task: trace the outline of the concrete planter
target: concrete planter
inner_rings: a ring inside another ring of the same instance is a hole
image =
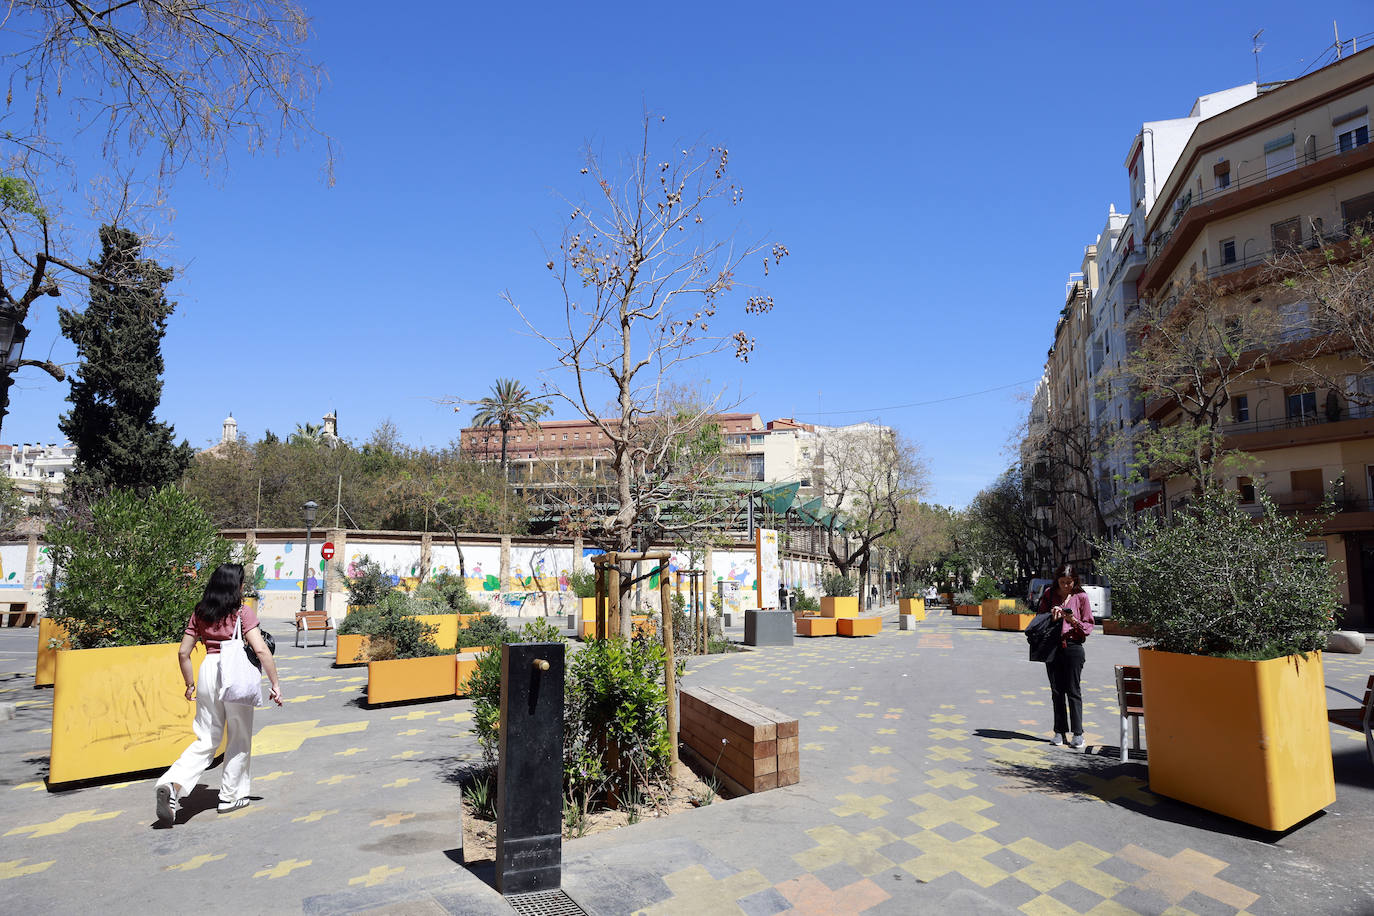
[[[923,616],[919,617],[914,614],[900,613],[898,617],[899,623],[899,629],[903,631],[915,630],[917,621],[923,619]]]
[[[49,785],[169,767],[194,739],[195,702],[187,702],[177,658],[179,643],[60,651],[56,652],[49,776]],[[195,676],[206,654],[203,645],[197,644],[191,659]]]
[[[1014,599],[1002,599],[992,598],[982,602],[980,608],[983,629],[1000,630],[1000,617],[1002,613],[1014,611],[1015,605]]]
[[[1336,801],[1321,652],[1256,662],[1140,649],[1148,742],[1149,786],[1153,792],[1271,831],[1283,831]]]
[[[859,612],[857,596],[827,596],[821,598],[821,616],[832,618],[853,618],[858,616]]]
[[[441,655],[429,657],[368,662],[368,705],[422,699],[445,698],[457,695],[456,655]]]
[[[921,598],[901,598],[899,601],[900,615],[914,616],[916,620],[924,620],[926,615],[925,599]]]

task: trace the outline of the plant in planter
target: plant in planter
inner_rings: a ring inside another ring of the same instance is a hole
[[[796,591],[795,610],[803,612],[815,613],[820,611],[820,603],[815,596],[808,594],[804,589],[798,588]]]
[[[341,565],[336,568],[337,575],[344,581],[348,596],[348,604],[350,608],[364,608],[378,605],[383,597],[393,589],[393,581],[390,575],[386,573],[378,562],[363,554],[350,564],[347,570]]]
[[[903,582],[899,588],[899,606],[900,618],[899,623],[902,629],[911,629],[914,621],[926,619],[925,597],[926,584],[910,580]]]
[[[1271,830],[1284,830],[1335,800],[1320,651],[1333,627],[1339,592],[1329,561],[1306,546],[1311,526],[1281,515],[1266,495],[1259,494],[1263,515],[1255,520],[1229,491],[1213,486],[1166,522],[1146,515],[1132,533],[1131,544],[1102,544],[1101,567],[1113,585],[1113,617],[1144,632],[1140,650],[1152,791]]]
[[[837,573],[824,576],[822,580],[822,589],[824,593],[821,602],[821,616],[836,618],[858,616],[857,582],[855,578]]]
[[[477,603],[468,593],[465,579],[447,571],[430,577],[413,592],[415,600],[435,605],[437,613],[449,611],[461,614],[485,613],[485,608]]]
[[[965,590],[955,592],[952,597],[953,602],[956,614],[967,616],[976,615],[979,609],[979,602],[973,592]]]
[[[459,651],[475,647],[495,647],[512,640],[513,634],[503,617],[487,613],[483,613],[469,621],[468,627],[458,630],[457,647]]]
[[[989,599],[1004,597],[992,578],[984,576],[978,578],[973,585],[972,592],[974,599],[972,603],[979,604]]]

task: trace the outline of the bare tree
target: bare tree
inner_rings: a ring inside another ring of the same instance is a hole
[[[67,282],[107,281],[73,255],[72,226],[64,215],[64,192],[82,184],[94,189],[90,205],[100,222],[138,232],[146,248],[157,240],[147,220],[163,208],[170,182],[181,169],[192,162],[211,175],[225,168],[230,147],[242,145],[251,151],[316,136],[311,108],[322,74],[305,52],[309,21],[295,0],[107,0],[97,3],[74,0],[8,0],[4,26],[12,51],[4,56],[8,91],[0,128],[0,307],[22,326],[39,297],[64,295]],[[52,134],[49,124],[74,124],[100,136],[100,174],[85,174],[73,149],[77,137]],[[61,381],[63,368],[46,361],[25,360],[21,365],[37,366]],[[0,418],[8,399],[9,372],[0,372]]]
[[[755,343],[744,331],[726,331],[727,318],[720,312],[730,294],[744,292],[743,312],[755,315],[771,311],[774,299],[759,290],[744,287],[738,276],[747,263],[760,263],[765,276],[788,252],[782,245],[737,244],[732,234],[715,235],[710,222],[742,201],[742,191],[729,175],[729,153],[723,146],[689,146],[661,156],[654,153],[655,129],[665,120],[645,114],[640,147],[619,170],[608,168],[590,148],[581,171],[595,187],[590,201],[570,202],[570,219],[559,244],[546,263],[561,291],[562,316],[555,318],[551,310],[527,307],[506,296],[534,334],[554,348],[559,371],[547,381],[549,391],[595,425],[609,443],[615,502],[604,507],[600,525],[615,551],[631,551],[640,521],[651,518],[677,488],[673,478],[654,471],[672,463],[673,451],[704,428],[721,405],[717,395],[692,410],[671,411],[664,387],[692,361],[731,348],[745,362]],[[609,390],[615,404],[608,412],[598,409]],[[628,593],[631,569],[622,570],[622,588]],[[622,612],[620,632],[629,635],[629,616]]]
[[[893,430],[874,425],[829,430],[822,438],[823,468],[821,483],[824,504],[831,510],[824,520],[827,553],[842,574],[847,576],[852,566],[858,564],[860,581],[866,580],[874,546],[897,531],[903,504],[922,495],[927,485],[927,473],[914,444],[905,441]]]
[[[1095,433],[1089,425],[1077,422],[1057,411],[1050,410],[1045,428],[1027,451],[1033,456],[1031,468],[1022,468],[1022,476],[1039,497],[1047,502],[1055,520],[1055,566],[1065,562],[1091,565],[1091,543],[1107,535],[1108,525],[1102,509],[1104,500],[1109,494],[1103,492],[1104,486],[1111,486],[1096,474],[1097,460],[1108,447],[1106,438]]]

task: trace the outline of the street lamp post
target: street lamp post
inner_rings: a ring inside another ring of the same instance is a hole
[[[308,584],[310,573],[310,552],[312,527],[316,517],[317,504],[311,499],[305,503],[303,507],[306,526],[306,537],[300,613],[304,614],[307,610],[307,600]]]

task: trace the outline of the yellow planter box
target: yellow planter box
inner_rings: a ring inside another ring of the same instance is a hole
[[[647,615],[632,615],[631,619],[632,623],[632,632],[646,639],[652,638],[657,634],[656,625],[651,617]]]
[[[336,655],[334,665],[338,667],[367,664],[367,653],[370,641],[369,637],[357,634],[336,635]]]
[[[460,616],[467,615],[449,614],[439,614],[437,615],[416,615],[416,619],[425,624],[437,627],[437,631],[432,637],[441,651],[450,652],[455,650],[457,643],[457,634],[460,627]]]
[[[998,628],[1001,630],[1014,631],[1024,631],[1033,619],[1035,615],[1030,614],[1010,613],[1000,613]]]
[[[1271,831],[1283,831],[1336,801],[1328,720],[1321,653],[1256,662],[1140,649],[1139,653],[1144,693],[1150,791]]]
[[[827,596],[821,598],[821,615],[830,618],[854,618],[858,616],[859,612],[857,596],[839,596],[833,597]]]
[[[194,739],[195,701],[187,701],[177,658],[179,644],[167,644],[60,651],[56,653],[49,774],[49,785],[169,767]],[[197,673],[206,651],[199,643],[192,656],[193,671]]]
[[[54,682],[57,649],[49,648],[49,644],[52,639],[58,639],[64,649],[68,644],[68,636],[65,629],[51,619],[44,617],[39,620],[39,634],[36,659],[35,686],[52,686]]]
[[[456,656],[456,673],[455,692],[458,697],[465,697],[469,695],[468,682],[476,671],[479,657],[486,652],[490,651],[490,647],[476,647],[469,649],[465,649]]]
[[[983,601],[980,607],[982,629],[996,630],[1000,629],[1000,606],[999,599],[990,599]]]
[[[882,619],[877,617],[868,618],[844,618],[836,620],[837,628],[837,635],[845,637],[873,636],[881,633]]]
[[[377,661],[368,663],[368,705],[420,699],[444,698],[456,695],[457,676],[455,654],[420,658]]]
[[[837,631],[837,618],[813,617],[804,617],[796,620],[796,635],[808,637],[835,636]]]
[[[918,620],[924,620],[926,616],[925,600],[922,598],[903,598],[899,600],[900,613],[913,616]]]
[[[590,598],[580,598],[581,619],[585,621],[595,621],[596,601],[594,597]]]

